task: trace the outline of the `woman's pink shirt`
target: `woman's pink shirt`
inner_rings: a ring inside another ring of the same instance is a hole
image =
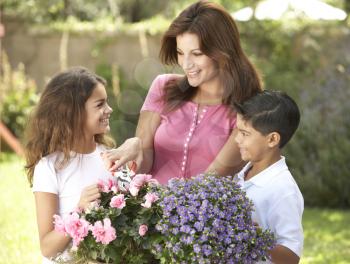
[[[170,178],[181,177],[186,178],[197,175],[206,171],[228,139],[236,123],[236,114],[231,114],[228,106],[222,105],[212,105],[206,106],[199,112],[197,104],[191,101],[187,101],[180,107],[169,113],[163,113],[164,103],[161,99],[164,93],[164,87],[167,81],[176,77],[176,75],[170,74],[164,74],[156,77],[151,86],[141,109],[141,111],[152,111],[160,114],[161,118],[161,122],[155,133],[154,142],[154,153],[153,166],[150,174],[162,184],[166,184]]]

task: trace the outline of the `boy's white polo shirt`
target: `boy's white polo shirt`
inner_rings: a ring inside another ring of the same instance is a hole
[[[284,157],[281,157],[281,159],[247,181],[244,181],[244,176],[246,172],[251,166],[250,162],[237,174],[235,178],[252,201],[255,209],[252,214],[253,221],[258,223],[264,229],[269,229],[275,234],[278,245],[283,245],[291,250],[300,257],[302,252],[303,243],[302,215],[304,207],[304,201],[301,193],[296,183],[289,170]]]

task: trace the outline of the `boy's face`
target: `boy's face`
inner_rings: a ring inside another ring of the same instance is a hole
[[[238,144],[242,160],[246,161],[257,162],[262,160],[267,152],[270,150],[269,135],[265,136],[258,131],[254,129],[249,121],[243,120],[241,115],[237,114],[237,121],[236,125],[237,125],[238,132],[235,138],[235,140]]]

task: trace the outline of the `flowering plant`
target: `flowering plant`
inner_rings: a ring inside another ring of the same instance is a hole
[[[162,215],[155,228],[162,233],[162,241],[155,245],[154,253],[161,263],[251,263],[261,260],[266,260],[268,256],[268,250],[272,248],[275,242],[273,234],[269,231],[264,231],[253,223],[251,216],[252,208],[252,203],[245,195],[238,184],[234,182],[232,177],[223,177],[207,174],[186,180],[182,179],[172,179],[166,189],[159,189],[160,200],[159,205],[162,210]]]
[[[160,217],[159,209],[153,204],[157,202],[158,196],[150,190],[155,183],[151,175],[141,174],[134,175],[132,179],[126,173],[126,178],[130,178],[131,182],[116,178],[110,179],[106,182],[102,181],[98,182],[101,192],[101,196],[99,200],[91,204],[90,208],[83,211],[78,211],[71,213],[67,218],[62,218],[57,215],[54,216],[55,230],[70,236],[72,239],[73,248],[69,252],[72,258],[68,261],[63,261],[58,258],[61,262],[70,263],[87,263],[90,261],[96,261],[106,263],[152,263],[155,259],[151,251],[151,241],[156,240],[161,235],[155,230],[155,226]]]

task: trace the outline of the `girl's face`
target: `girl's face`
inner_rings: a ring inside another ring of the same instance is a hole
[[[186,32],[176,37],[177,49],[177,57],[178,63],[184,71],[188,79],[190,85],[194,87],[199,87],[203,85],[210,85],[210,84],[218,81],[218,69],[214,61],[203,53],[200,49],[199,37],[195,34]]]
[[[107,94],[104,85],[99,82],[94,89],[91,95],[85,103],[85,110],[86,116],[85,121],[84,132],[87,137],[92,137],[98,134],[102,134],[107,132],[110,130],[109,121],[110,116],[112,112],[111,108],[107,102]]]

